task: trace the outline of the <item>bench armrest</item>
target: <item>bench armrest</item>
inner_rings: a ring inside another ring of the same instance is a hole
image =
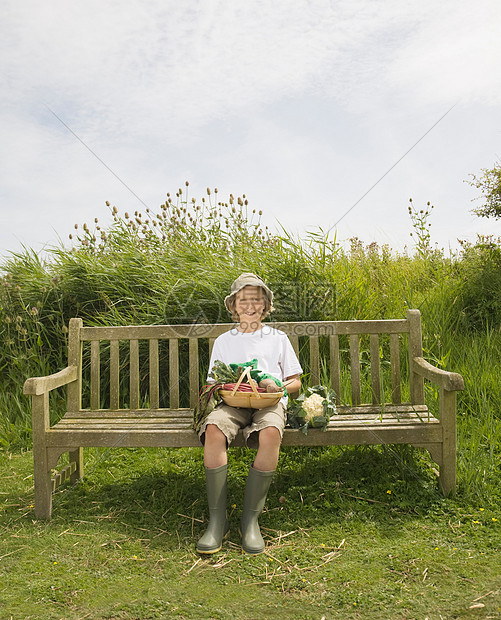
[[[29,395],[38,396],[48,392],[59,387],[69,384],[77,379],[77,370],[76,366],[70,366],[54,374],[48,376],[31,378],[27,379],[24,384],[23,391],[24,395]]]
[[[421,376],[437,384],[441,388],[447,391],[458,391],[464,389],[464,382],[463,378],[460,374],[439,369],[428,362],[422,357],[415,357],[412,361],[412,371]]]

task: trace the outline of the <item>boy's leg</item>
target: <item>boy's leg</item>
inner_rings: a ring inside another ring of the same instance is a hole
[[[227,535],[229,531],[229,524],[226,514],[227,486],[227,465],[226,464],[215,468],[206,468],[206,486],[210,519],[209,524],[205,533],[199,540],[196,547],[197,551],[202,554],[212,554],[217,552],[221,549],[223,540]]]
[[[258,451],[254,464],[255,468],[262,471],[267,471],[274,470],[278,462],[279,452],[280,447],[286,422],[286,410],[282,403],[259,410],[254,410],[251,424],[244,429],[243,433],[247,446]]]
[[[206,477],[206,488],[210,519],[207,529],[203,536],[198,540],[196,548],[200,554],[212,554],[217,552],[221,549],[223,540],[229,532],[229,525],[226,514],[227,492],[227,442],[226,437],[220,429],[213,424],[208,424],[205,430],[204,460]]]
[[[280,432],[276,427],[270,426],[259,431],[259,442],[258,451],[255,459],[253,465],[254,468],[260,471],[274,471],[277,466],[279,456],[279,452],[282,439]]]
[[[221,434],[225,436],[224,452],[226,452],[226,448],[231,444],[240,429],[250,425],[253,410],[249,409],[237,408],[230,407],[224,404],[219,404],[206,418],[199,432],[199,437],[201,442],[205,449],[209,448],[210,453],[209,458],[221,458],[221,445],[222,443]],[[211,443],[207,446],[207,433],[215,433],[208,439]]]
[[[227,464],[227,439],[223,432],[214,424],[208,424],[205,430],[204,463],[205,467],[210,469],[219,467]]]
[[[243,509],[241,521],[242,547],[245,552],[251,554],[258,554],[264,552],[265,544],[259,526],[258,519],[264,507],[269,488],[277,465],[282,436],[278,428],[274,426],[268,426],[259,431],[259,447],[254,463],[250,468],[245,491]]]
[[[243,424],[247,423],[250,416],[250,409],[246,415],[238,410],[220,407],[210,413],[200,432],[200,438],[204,446],[204,460],[206,476],[206,486],[210,520],[206,531],[196,544],[197,552],[204,554],[212,554],[218,552],[221,548],[223,540],[229,532],[229,525],[226,514],[227,490],[227,448]]]
[[[259,554],[263,552],[265,548],[265,544],[261,534],[258,519],[264,507],[269,488],[275,471],[260,471],[251,466],[249,470],[245,491],[243,508],[240,527],[242,538],[242,548],[244,552],[251,554]]]

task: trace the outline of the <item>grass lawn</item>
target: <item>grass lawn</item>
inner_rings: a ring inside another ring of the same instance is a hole
[[[0,618],[84,619],[215,618],[361,618],[402,619],[501,618],[501,564],[500,560],[501,512],[497,504],[468,505],[459,493],[454,499],[442,499],[426,456],[415,450],[387,446],[376,448],[284,449],[260,524],[267,541],[266,553],[253,557],[240,553],[238,525],[246,473],[253,454],[245,449],[230,449],[229,500],[232,528],[221,552],[205,559],[195,553],[194,543],[204,530],[207,514],[201,449],[168,449],[90,450],[86,452],[86,479],[73,487],[66,487],[55,496],[53,518],[50,523],[33,520],[32,453],[1,454]]]

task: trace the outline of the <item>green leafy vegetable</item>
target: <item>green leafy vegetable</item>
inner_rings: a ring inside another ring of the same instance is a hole
[[[268,374],[257,369],[257,359],[250,360],[252,361],[236,364],[228,364],[216,359],[208,377],[214,381],[203,386],[200,391],[198,400],[194,410],[193,427],[198,433],[205,419],[214,408],[219,401],[219,390],[224,384],[237,382],[245,368],[251,367],[251,378],[259,383],[266,378],[271,378],[277,385],[282,386],[282,382]]]

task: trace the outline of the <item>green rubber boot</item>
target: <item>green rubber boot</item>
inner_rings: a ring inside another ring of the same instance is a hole
[[[249,554],[259,554],[263,552],[265,548],[265,544],[258,523],[258,519],[264,507],[271,481],[275,472],[273,471],[260,471],[250,467],[244,497],[243,511],[241,519],[241,523],[242,547],[243,551]]]
[[[227,478],[227,464],[216,468],[206,468],[206,485],[210,519],[208,527],[205,533],[199,540],[196,546],[197,552],[201,554],[212,554],[217,552],[221,549],[223,539],[228,535],[229,529],[229,523],[226,516]]]

